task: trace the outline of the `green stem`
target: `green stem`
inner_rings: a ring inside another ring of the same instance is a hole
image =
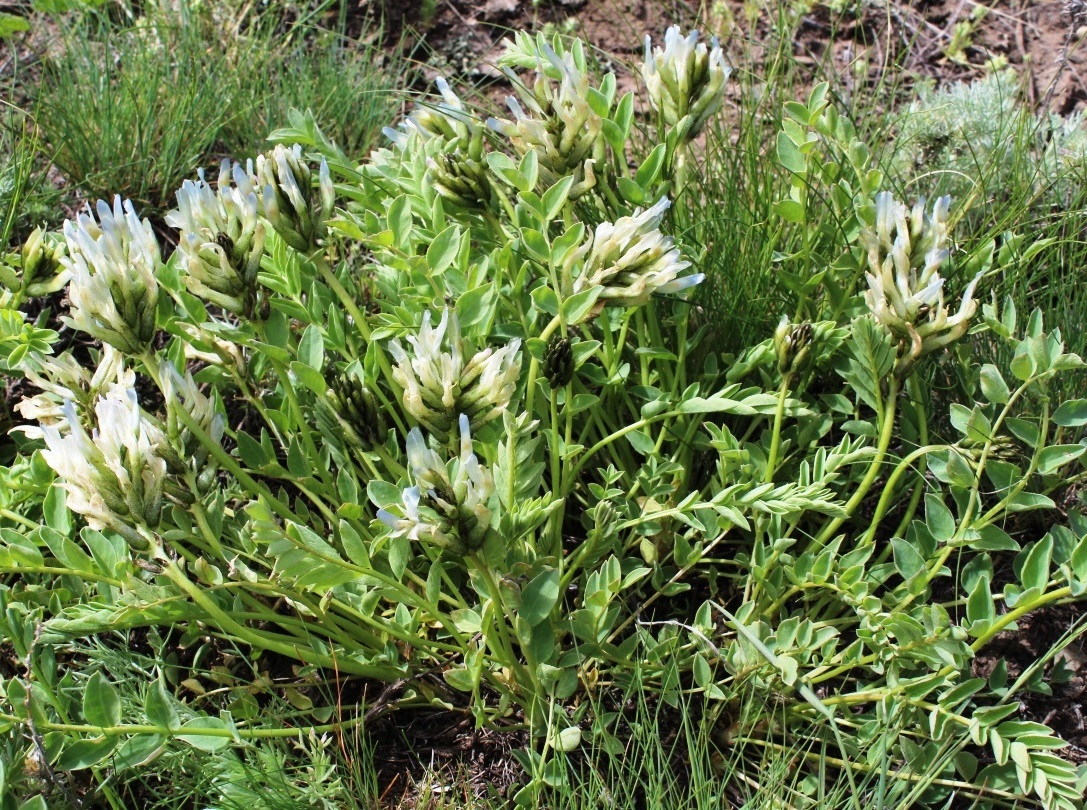
[[[764,479],[764,483],[771,483],[776,472],[780,450],[782,428],[785,412],[787,398],[793,374],[786,371],[779,387],[777,404],[772,431],[772,436]]]
[[[813,549],[819,549],[826,545],[847,518],[852,516],[877,479],[890,444],[893,434],[898,386],[897,380],[892,378],[887,397],[884,402],[884,412],[876,454],[871,463],[866,474],[845,507],[847,517],[835,518],[827,523],[814,541]]]
[[[539,372],[539,362],[536,357],[533,357],[530,364],[528,379],[526,387],[526,412],[530,414],[534,414],[534,404],[536,389],[536,383]],[[561,316],[556,315],[539,336],[540,340],[546,342],[554,332],[557,329],[561,326],[562,322]]]

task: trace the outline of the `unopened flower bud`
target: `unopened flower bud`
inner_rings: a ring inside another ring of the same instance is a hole
[[[550,341],[545,352],[544,363],[544,375],[552,389],[557,389],[568,385],[574,377],[575,365],[570,339],[555,335]]]
[[[798,325],[790,324],[788,316],[784,316],[776,330],[774,340],[779,372],[784,375],[800,371],[807,359],[814,332],[812,324],[806,321]]]
[[[256,164],[256,180],[261,191],[264,215],[281,237],[292,247],[301,252],[308,253],[313,251],[325,234],[325,223],[332,213],[335,199],[335,192],[326,162],[322,159],[320,168],[318,190],[313,188],[311,168],[303,159],[300,146],[296,144],[292,149],[278,144],[273,151],[258,157]]]
[[[64,241],[59,241],[51,234],[46,233],[39,227],[32,232],[15,258],[14,267],[8,267],[0,264],[0,278],[9,289],[16,290],[29,297],[38,297],[51,294],[61,289],[69,280],[70,274],[64,267],[62,260],[65,250]]]
[[[332,377],[327,395],[332,414],[350,441],[362,449],[369,449],[381,443],[385,434],[385,425],[381,407],[372,391],[355,374],[341,373]]]
[[[437,192],[445,199],[465,208],[485,208],[489,204],[492,194],[488,173],[481,162],[470,158],[458,149],[428,160],[427,178]]]

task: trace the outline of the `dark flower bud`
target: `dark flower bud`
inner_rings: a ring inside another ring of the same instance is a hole
[[[355,375],[340,373],[331,378],[328,399],[336,419],[345,430],[349,438],[362,447],[368,449],[381,442],[384,435],[384,422],[380,406],[372,392]]]
[[[544,360],[544,375],[553,390],[568,385],[574,377],[574,360],[571,343],[567,338],[557,336],[552,338],[547,347]]]

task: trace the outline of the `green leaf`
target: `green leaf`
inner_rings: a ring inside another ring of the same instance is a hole
[[[367,485],[367,494],[371,502],[379,508],[386,509],[402,501],[402,490],[393,484],[375,478],[370,480]]]
[[[954,449],[950,449],[946,467],[946,480],[955,486],[966,488],[972,487],[974,483],[974,472],[964,457]]]
[[[182,726],[177,738],[202,751],[213,752],[226,747],[231,744],[231,737],[224,735],[209,735],[200,732],[209,731],[226,731],[226,724],[220,719],[216,717],[201,716],[191,719]]]
[[[980,379],[982,393],[990,403],[1005,404],[1010,400],[1010,390],[996,366],[991,364],[986,364],[981,368]]]
[[[400,195],[390,204],[387,217],[389,230],[393,233],[396,244],[404,249],[410,242],[413,224],[410,199],[407,195]]]
[[[306,389],[318,396],[324,396],[328,390],[328,385],[320,371],[316,368],[298,361],[292,361],[289,368],[296,381]]]
[[[636,205],[642,205],[646,203],[647,199],[644,190],[635,182],[629,178],[620,176],[616,180],[616,184],[619,191],[624,200]]]
[[[804,174],[807,170],[807,159],[794,142],[783,132],[779,132],[777,140],[777,155],[780,162],[787,170],[794,174]]]
[[[996,617],[995,605],[990,588],[990,582],[987,574],[979,577],[969,595],[967,602],[967,609],[968,631],[972,637],[976,638],[984,635]]]
[[[1077,399],[1063,402],[1053,414],[1052,418],[1055,423],[1063,427],[1079,427],[1087,425],[1087,399]]]
[[[155,680],[148,690],[144,708],[147,719],[151,724],[172,730],[177,729],[180,725],[180,718],[173,701],[167,691],[161,678]]]
[[[164,747],[167,738],[163,735],[138,734],[129,738],[119,747],[111,761],[111,765],[118,773],[131,768],[135,768],[146,764],[158,755]]]
[[[493,283],[488,283],[464,292],[457,300],[456,310],[461,328],[467,331],[488,322],[494,313],[498,298],[496,287]]]
[[[580,745],[582,737],[582,732],[580,728],[576,726],[571,726],[560,731],[556,736],[554,747],[558,750],[565,752],[569,752],[574,750]]]
[[[264,467],[271,460],[264,450],[261,444],[244,431],[238,431],[236,435],[239,455],[244,463],[251,469],[258,470]]]
[[[1038,464],[1038,472],[1044,475],[1057,472],[1061,467],[1083,455],[1087,450],[1087,446],[1079,444],[1063,445],[1046,447],[1039,453]]]
[[[639,187],[647,192],[657,180],[663,168],[666,154],[666,147],[665,143],[659,143],[651,152],[642,163],[636,172],[634,180]]]
[[[1021,419],[1017,416],[1010,416],[1007,422],[1008,428],[1011,432],[1013,436],[1029,447],[1037,447],[1038,441],[1041,437],[1041,432],[1036,423]]]
[[[655,440],[644,432],[637,430],[626,433],[626,438],[638,453],[644,456],[650,456],[654,453],[655,447]]]
[[[565,177],[545,192],[543,198],[544,217],[548,222],[556,219],[567,201],[569,193],[575,178],[572,174]]]
[[[592,310],[604,288],[598,285],[571,296],[564,301],[562,305],[563,315],[568,325],[574,325],[580,323]]]
[[[443,272],[453,263],[460,249],[460,227],[452,224],[435,237],[428,248],[426,254],[427,263],[434,274],[439,274]]]
[[[557,569],[548,569],[536,576],[524,589],[521,595],[521,606],[517,615],[531,626],[539,624],[546,619],[557,602],[559,594],[560,575]]]
[[[442,674],[444,679],[448,685],[460,692],[473,692],[474,680],[470,672],[464,668],[452,668],[445,670]]]
[[[852,340],[846,343],[850,354],[845,367],[839,367],[839,372],[853,388],[860,399],[874,411],[880,412],[882,397],[881,392],[882,382],[892,369],[895,359],[895,354],[889,333],[875,323],[871,316],[856,318],[852,326]]]
[[[83,695],[83,715],[89,725],[96,725],[102,728],[111,728],[121,724],[121,697],[117,695],[117,690],[101,672],[97,672],[91,676]]]
[[[102,728],[110,728],[118,726],[121,721],[121,704],[117,690],[101,672],[95,672],[88,681],[85,689],[83,701],[83,714],[88,724]]]
[[[783,199],[772,204],[772,211],[784,220],[788,222],[800,224],[804,223],[806,219],[806,211],[804,206],[800,202],[790,199]]]
[[[893,538],[891,541],[895,567],[904,580],[909,580],[925,569],[925,559],[913,545],[901,538]]]
[[[1049,582],[1053,547],[1052,535],[1047,535],[1035,543],[1028,552],[1023,564],[1020,579],[1024,589],[1038,588],[1043,591]]]
[[[324,347],[320,329],[316,324],[312,324],[306,328],[299,343],[297,355],[300,362],[318,371],[322,370],[324,363]]]
[[[934,494],[928,494],[925,499],[925,511],[928,528],[937,541],[945,543],[950,541],[954,536],[957,528],[955,518],[939,496]]]
[[[0,13],[0,39],[4,39],[9,37],[16,33],[30,31],[30,26],[25,17],[6,13]]]
[[[118,736],[113,735],[94,738],[79,739],[65,747],[61,755],[52,767],[59,771],[75,771],[89,767],[99,762],[112,752],[120,740]]]

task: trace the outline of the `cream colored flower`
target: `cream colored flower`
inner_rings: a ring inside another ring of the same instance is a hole
[[[141,412],[134,389],[115,382],[96,402],[93,413],[94,428],[88,434],[71,400],[64,404],[65,417],[62,423],[42,426],[41,431],[47,447],[42,453],[45,460],[61,479],[68,496],[67,503],[72,510],[85,516],[92,528],[113,528],[132,540],[138,539],[137,526],[154,528],[160,520],[168,465],[160,453],[167,439]]]
[[[317,190],[313,189],[311,169],[302,156],[301,146],[296,144],[291,149],[279,144],[270,152],[259,156],[256,161],[255,180],[261,191],[262,213],[280,236],[292,247],[301,252],[309,253],[315,249],[325,233],[325,223],[332,214],[335,202],[335,191],[326,161],[320,163]]]
[[[184,281],[192,294],[238,315],[253,317],[257,307],[257,279],[265,241],[265,225],[259,218],[260,202],[251,169],[247,171],[239,164],[223,160],[215,190],[205,181],[202,170],[197,181],[185,181],[177,194],[178,208],[166,214],[166,222],[180,231],[178,249],[179,265],[185,273]]]
[[[866,303],[874,318],[896,337],[904,347],[899,358],[898,371],[903,372],[919,357],[943,347],[964,335],[978,306],[973,297],[980,273],[968,284],[957,312],[952,314],[945,302],[944,285],[939,269],[949,256],[949,197],[940,198],[934,204],[930,215],[925,215],[923,198],[911,210],[895,200],[890,192],[882,192],[876,196],[875,228],[861,231],[860,238],[868,253],[868,263]]]
[[[154,336],[158,291],[156,276],[161,264],[159,245],[148,221],[139,219],[131,202],[116,196],[112,208],[101,200],[96,205],[97,220],[89,210],[63,225],[68,254],[62,261],[72,276],[69,287],[70,315],[62,319],[65,323],[129,354],[140,354],[145,350]]]
[[[487,122],[489,127],[510,139],[514,149],[522,155],[532,151],[536,153],[544,183],[549,185],[571,174],[577,179],[569,197],[574,199],[591,189],[596,182],[591,166],[605,157],[605,142],[602,136],[602,119],[592,108],[587,99],[591,87],[588,74],[578,64],[573,50],[560,56],[545,42],[536,58],[536,76],[531,88],[515,80],[514,84],[520,98],[507,97],[506,102],[512,114],[512,120],[491,118]]]
[[[698,31],[693,31],[686,37],[682,36],[679,26],[673,26],[666,31],[663,48],[653,48],[648,34],[645,40],[645,58],[642,70],[652,104],[669,127],[679,127],[680,139],[691,139],[698,135],[711,115],[717,112],[723,103],[725,84],[730,74],[730,68],[726,66],[723,52],[716,40],[712,38],[710,49],[704,42],[700,43]]]
[[[683,259],[672,238],[664,235],[659,228],[661,220],[670,203],[665,197],[646,211],[638,210],[631,216],[598,225],[592,237],[565,259],[566,276],[573,276],[579,264],[580,269],[573,281],[573,292],[577,293],[598,286],[604,287],[599,300],[605,305],[638,306],[647,302],[651,295],[679,292],[701,282],[704,278],[703,273],[680,277],[680,273],[691,265]]]
[[[444,464],[437,452],[428,446],[420,430],[416,428],[411,431],[407,440],[408,465],[416,485],[404,490],[397,515],[383,509],[378,512],[378,518],[392,528],[394,536],[402,536],[415,541],[429,542],[457,553],[464,553],[481,548],[491,525],[492,514],[488,504],[495,492],[492,474],[480,464],[474,453],[468,416],[461,414],[458,420],[460,435],[459,456],[448,465]]]
[[[404,391],[403,401],[408,412],[431,433],[440,436],[449,434],[457,414],[466,414],[474,428],[499,417],[509,404],[520,373],[520,339],[515,339],[499,350],[488,348],[474,354],[466,363],[456,315],[446,309],[437,327],[431,327],[431,312],[425,312],[419,334],[406,338],[412,350],[409,354],[397,339],[389,343],[389,350],[397,364],[392,375]]]

